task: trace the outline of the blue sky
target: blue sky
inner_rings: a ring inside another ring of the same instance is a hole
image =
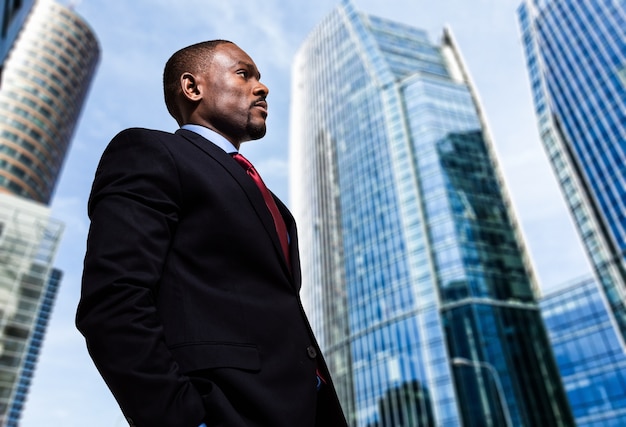
[[[87,355],[82,337],[74,327],[74,313],[79,296],[80,280],[88,224],[86,202],[97,162],[108,141],[119,131],[128,127],[143,127],[174,131],[177,125],[168,115],[162,100],[161,77],[163,65],[174,50],[199,41],[220,38],[232,40],[251,55],[263,75],[263,81],[270,88],[268,130],[266,138],[242,145],[242,152],[254,162],[270,188],[288,203],[288,136],[290,68],[294,52],[314,26],[337,5],[339,0],[263,0],[188,0],[181,2],[170,0],[135,0],[131,1],[85,0],[74,4],[77,12],[92,26],[101,43],[102,57],[52,204],[53,216],[66,222],[66,230],[55,263],[65,273],[22,419],[22,427],[58,426],[63,427],[110,427],[126,425],[117,406]],[[496,153],[542,289],[555,289],[562,283],[589,272],[589,267],[540,144],[534,118],[515,11],[521,0],[354,0],[356,7],[364,12],[410,24],[428,31],[433,41],[437,41],[445,24],[451,27],[479,92],[496,146]]]

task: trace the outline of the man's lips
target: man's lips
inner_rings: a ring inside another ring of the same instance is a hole
[[[258,101],[253,104],[253,107],[256,107],[262,109],[265,114],[267,114],[267,110],[268,106],[266,101],[260,100],[262,101]]]

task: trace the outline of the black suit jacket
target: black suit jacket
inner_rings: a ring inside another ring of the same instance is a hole
[[[277,199],[291,237],[291,267],[286,264],[270,214],[256,185],[230,155],[192,131],[180,130],[174,134],[144,129],[129,129],[118,134],[107,147],[98,166],[88,207],[91,223],[84,266],[81,300],[77,311],[77,326],[86,339],[90,355],[132,425],[194,427],[205,421],[209,426],[324,427],[346,425],[333,385],[299,300],[300,272],[295,221],[285,206]],[[316,365],[329,382],[319,393],[315,386]]]

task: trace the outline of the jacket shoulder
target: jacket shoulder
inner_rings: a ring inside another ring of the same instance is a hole
[[[149,139],[154,138],[160,139],[181,138],[173,133],[165,131],[138,127],[131,127],[133,128],[128,128],[121,131],[112,138],[112,140],[123,139],[132,139],[139,138],[143,139],[145,138]]]
[[[165,150],[171,153],[177,151],[172,147],[183,139],[181,136],[165,131],[135,127],[125,129],[121,131],[113,137],[107,145],[102,156],[107,156],[113,153],[122,151],[129,155],[132,153],[144,153]]]

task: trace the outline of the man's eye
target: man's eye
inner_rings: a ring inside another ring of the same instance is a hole
[[[240,75],[245,78],[246,77],[248,76],[248,72],[245,70],[240,70],[236,72],[238,73],[236,74]]]

